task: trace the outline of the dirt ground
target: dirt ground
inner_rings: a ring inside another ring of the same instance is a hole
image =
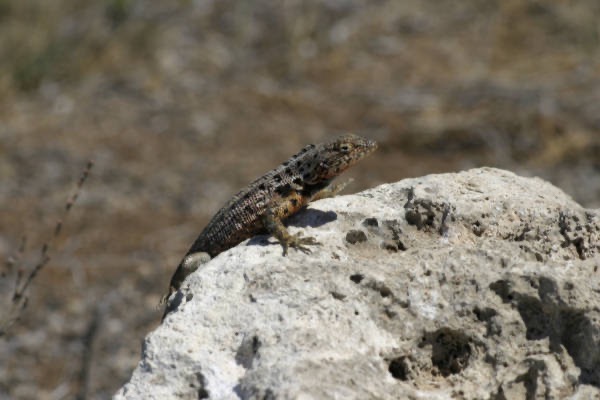
[[[96,163],[58,238],[49,247],[50,262],[34,278],[28,292],[28,304],[19,321],[0,339],[0,398],[31,399],[108,398],[128,379],[139,358],[143,337],[161,321],[157,304],[177,263],[210,217],[235,192],[306,145],[349,130],[379,141],[379,151],[346,174],[356,179],[347,192],[424,174],[455,171],[485,165],[549,179],[587,207],[600,208],[600,4],[597,0],[563,1],[352,1],[225,1],[73,0],[0,2],[0,257],[5,260],[17,253],[22,236],[28,237],[21,266],[27,271],[38,263],[41,246],[52,238],[54,227],[89,158]],[[0,276],[1,320],[10,309],[17,267],[6,264]]]

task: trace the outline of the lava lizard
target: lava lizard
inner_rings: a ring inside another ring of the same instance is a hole
[[[308,254],[311,250],[306,246],[319,244],[314,238],[301,236],[301,234],[291,235],[287,230],[282,221],[300,210],[310,202],[315,200],[333,196],[342,190],[349,182],[331,185],[332,180],[353,165],[377,149],[377,142],[352,134],[345,134],[325,143],[308,145],[288,160],[248,185],[223,206],[199,235],[177,268],[171,279],[168,294],[163,297],[161,304],[166,303],[171,294],[179,289],[185,278],[200,266],[222,252],[257,234],[270,233],[280,242],[285,257],[289,246]],[[168,304],[162,318],[171,310]]]

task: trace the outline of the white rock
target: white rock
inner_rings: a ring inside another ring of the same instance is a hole
[[[281,248],[268,236],[255,237],[216,257],[188,278],[177,297],[181,303],[145,341],[141,360],[130,381],[117,392],[115,399],[401,399],[405,398],[448,399],[594,398],[600,396],[600,211],[583,209],[560,190],[539,179],[523,178],[505,171],[483,168],[456,174],[433,175],[385,185],[360,193],[316,202],[289,222],[292,231],[314,236],[323,244],[308,255],[292,250],[283,258]]]

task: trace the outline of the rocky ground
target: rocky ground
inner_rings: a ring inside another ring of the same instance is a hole
[[[597,19],[600,9],[598,1],[552,2],[515,0],[499,2],[463,1],[283,1],[205,1],[153,2],[146,0],[72,0],[12,2],[0,1],[0,259],[17,255],[23,235],[27,238],[22,265],[27,270],[34,267],[88,159],[95,159],[94,169],[62,229],[62,234],[50,243],[50,262],[39,272],[28,291],[28,305],[20,320],[0,341],[0,397],[26,399],[107,398],[128,379],[139,358],[141,339],[158,324],[160,313],[155,307],[175,266],[209,218],[236,191],[307,144],[324,140],[339,132],[353,131],[380,141],[379,151],[347,174],[356,180],[349,192],[428,173],[454,171],[486,165],[545,178],[567,192],[586,208],[600,208],[600,51]],[[10,309],[17,270],[6,264],[0,272],[1,310]]]
[[[600,396],[600,269],[600,212],[583,209],[558,189],[541,180],[523,178],[502,170],[476,169],[457,174],[432,175],[380,186],[358,194],[317,202],[304,213],[293,218],[290,225],[322,243],[318,250],[308,255],[297,252],[283,258],[280,246],[264,235],[249,240],[215,258],[191,276],[181,293],[173,297],[178,306],[144,342],[142,358],[130,382],[120,390],[117,399],[211,398],[216,399],[312,398],[379,399],[477,399],[592,398]]]

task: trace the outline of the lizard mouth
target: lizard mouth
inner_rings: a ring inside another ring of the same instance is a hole
[[[349,155],[350,160],[349,165],[350,166],[361,160],[375,151],[378,147],[378,143],[372,139],[362,138],[361,142],[357,144],[353,150]]]
[[[378,148],[378,144],[376,141],[369,139],[365,139],[366,142],[365,147],[368,155],[374,151]]]

